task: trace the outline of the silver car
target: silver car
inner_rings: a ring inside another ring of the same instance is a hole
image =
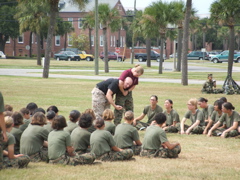
[[[0,59],[6,59],[6,55],[1,51],[0,52]]]

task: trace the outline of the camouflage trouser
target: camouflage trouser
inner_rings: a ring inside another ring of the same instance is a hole
[[[102,114],[105,109],[110,109],[110,104],[107,99],[105,94],[100,90],[97,88],[93,88],[92,93],[91,91],[92,95],[92,108],[96,116],[96,118],[102,118]]]
[[[124,149],[132,149],[133,153],[133,155],[139,155],[141,151],[141,147],[143,146],[134,145],[130,148],[121,148]]]
[[[138,121],[137,122],[137,123],[135,127],[139,130],[144,127],[146,128],[150,125],[149,124],[144,122]]]
[[[174,126],[167,126],[165,129],[166,132],[169,133],[177,133],[179,131],[180,123],[176,123],[176,125]]]
[[[75,152],[79,155],[81,155],[86,153],[90,153],[91,149],[91,148],[86,149],[88,150],[80,150]]]
[[[195,126],[191,131],[190,133],[193,134],[202,134],[204,130],[204,126]],[[184,125],[184,131],[185,131],[191,126],[186,125]]]
[[[2,150],[3,146],[3,137],[0,129],[0,171],[3,167],[3,148]]]
[[[212,133],[213,136],[221,136],[221,134],[227,129],[223,128],[218,128],[220,129],[215,129]],[[226,137],[225,135],[226,139],[228,137],[233,137],[238,136],[238,131],[236,130],[231,130],[230,132],[226,133]]]
[[[27,166],[30,161],[30,160],[29,156],[25,155],[14,159],[10,159],[7,157],[4,158],[3,164],[3,168],[22,168],[27,167]]]
[[[161,147],[159,150],[148,150],[142,149],[141,153],[140,151],[140,156],[144,157],[153,158],[158,158],[156,157],[165,158],[177,158],[179,153],[181,152],[181,147],[179,145],[174,148],[170,150],[166,148]]]
[[[93,153],[86,153],[84,154],[79,155],[77,153],[75,156],[71,157],[67,155],[63,155],[60,157],[54,160],[50,160],[49,163],[56,164],[72,165],[74,166],[78,165],[91,164],[95,161],[95,154]]]
[[[30,157],[30,161],[33,162],[38,162],[42,161],[47,162],[49,161],[48,155],[48,151],[47,148],[43,148],[45,147],[41,148],[42,149],[38,152],[29,156]]]
[[[115,115],[114,124],[117,125],[121,123],[121,122],[124,111],[125,109],[125,111],[129,111],[129,110],[133,111],[134,108],[133,103],[132,93],[131,90],[128,94],[128,95],[125,96],[120,92],[116,94],[115,104],[124,107],[124,109],[120,110],[118,110],[114,109],[114,117]]]
[[[96,158],[99,160],[104,161],[115,161],[128,160],[132,158],[133,154],[133,150],[131,149],[124,149],[123,151],[115,152],[116,151],[111,151],[102,155]]]

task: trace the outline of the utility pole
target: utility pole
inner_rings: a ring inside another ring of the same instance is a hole
[[[94,53],[95,59],[95,75],[99,75],[99,61],[98,57],[99,51],[98,53],[99,42],[98,27],[99,22],[98,21],[98,0],[95,0],[95,47],[94,45],[95,49],[95,55]]]
[[[132,38],[132,43],[131,56],[131,64],[133,64],[134,60],[134,33],[133,31]],[[134,10],[133,21],[134,21],[136,14],[136,0],[134,2]]]

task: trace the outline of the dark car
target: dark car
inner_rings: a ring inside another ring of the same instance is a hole
[[[127,58],[124,56],[123,58],[123,56],[118,54],[114,52],[108,52],[108,60],[114,60],[123,61]],[[104,52],[101,52],[100,55],[100,57],[103,61],[104,57]]]
[[[59,53],[55,54],[54,55],[54,59],[58,60],[57,61],[61,60],[65,60],[72,61],[72,60],[76,61],[80,61],[81,57],[80,59],[80,56],[71,51],[60,51]]]
[[[205,52],[197,51],[193,51],[191,52],[187,55],[187,59],[192,60],[208,60],[208,54]]]

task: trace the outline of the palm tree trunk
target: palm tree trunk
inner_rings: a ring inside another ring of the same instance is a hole
[[[40,35],[38,34],[36,34],[37,40],[37,65],[41,65],[41,41],[40,43],[41,39],[40,41]]]
[[[182,43],[183,31],[182,27],[179,27],[178,30],[178,37],[177,52],[177,71],[180,72],[181,70],[181,61],[182,47]]]
[[[229,50],[228,65],[228,74],[226,75],[230,75],[228,76],[232,77],[232,70],[234,55],[234,51],[235,47],[234,44],[235,46],[234,37],[234,26],[229,26],[230,34],[229,33],[230,38],[228,39],[230,39],[229,46]]]
[[[160,55],[159,68],[159,74],[162,74],[163,64],[163,56],[164,52],[163,54],[164,50],[164,41],[165,41],[164,37],[161,37],[161,42]]]
[[[203,46],[202,44],[203,48],[205,48],[206,40],[206,34],[207,33],[203,32]]]
[[[103,40],[104,42],[103,43],[104,47],[103,45],[104,53],[104,59],[105,69],[105,73],[108,73],[109,72],[108,57],[108,53],[107,38],[107,29],[105,26],[103,29]]]
[[[188,64],[187,60],[188,48],[189,32],[189,25],[191,12],[192,0],[187,0],[186,6],[186,10],[184,22],[184,26],[183,41],[183,45],[182,62],[182,85],[188,85]]]
[[[149,38],[146,39],[146,43],[147,57],[147,67],[151,67],[151,39]]]
[[[52,43],[53,34],[55,31],[56,16],[58,11],[58,5],[59,1],[51,1],[50,6],[50,20],[48,30],[47,38],[47,42],[45,54],[45,60],[43,72],[43,78],[48,78],[49,74],[50,60],[51,55]]]
[[[195,43],[195,34],[192,34],[192,46],[191,50],[194,50],[195,49],[194,45],[195,47],[194,41]]]
[[[194,43],[195,45],[194,48],[195,46],[194,50],[197,50],[197,34],[195,34],[195,42]]]
[[[32,57],[32,32],[30,32],[30,33],[29,37],[30,35],[29,40],[29,45],[30,47],[29,51],[29,55],[27,56]]]

